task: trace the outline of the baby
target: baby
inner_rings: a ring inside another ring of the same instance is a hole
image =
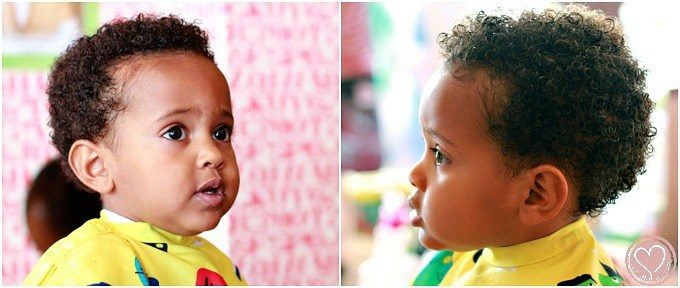
[[[173,16],[159,18],[140,14],[132,19],[116,20],[99,28],[95,34],[78,39],[57,60],[50,75],[48,89],[53,143],[61,154],[62,163],[67,175],[86,190],[100,194],[103,204],[100,218],[91,220],[48,249],[24,281],[28,285],[246,285],[237,268],[226,255],[197,234],[215,228],[234,202],[239,189],[239,173],[231,141],[234,120],[227,81],[216,65],[209,47],[207,34],[198,27]]]
[[[640,69],[625,44],[619,23],[597,11],[589,11],[583,6],[574,5],[541,12],[524,12],[517,20],[507,16],[491,16],[482,12],[438,37],[446,61],[432,77],[423,94],[420,109],[420,123],[426,146],[425,154],[411,171],[410,180],[416,191],[409,196],[408,203],[413,209],[411,224],[419,228],[419,240],[426,247],[441,251],[419,274],[413,285],[621,285],[623,280],[587,225],[585,216],[597,217],[602,209],[635,184],[651,151],[650,143],[655,131],[649,120],[653,105],[645,91],[645,71]]]

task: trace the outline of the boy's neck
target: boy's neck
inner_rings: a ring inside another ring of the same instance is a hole
[[[566,226],[580,219],[581,216],[569,215],[565,217],[560,217],[560,219],[554,219],[554,221],[550,221],[531,227],[527,227],[526,231],[528,232],[524,238],[519,240],[518,242],[507,246],[511,246],[535,240],[543,238],[553,234],[561,229]]]

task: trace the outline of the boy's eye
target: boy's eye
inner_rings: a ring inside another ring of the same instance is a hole
[[[213,137],[217,140],[221,141],[228,142],[230,141],[230,137],[231,133],[230,129],[226,126],[219,126],[213,133]]]
[[[450,161],[440,150],[438,145],[434,148],[429,149],[434,153],[435,164],[439,166],[440,165],[444,165],[450,163]]]
[[[174,126],[167,130],[162,136],[167,139],[177,141],[182,140],[186,138],[186,134],[183,129],[179,126]]]

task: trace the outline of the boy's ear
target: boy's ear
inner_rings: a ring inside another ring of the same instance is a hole
[[[103,148],[89,140],[79,139],[73,143],[69,152],[68,162],[78,179],[85,185],[91,189],[99,193],[104,194],[111,192],[114,187],[113,179],[104,162],[103,153]]]
[[[567,202],[569,195],[569,186],[565,175],[561,170],[552,165],[546,164],[542,164],[526,172],[527,174],[528,187],[525,191],[526,194],[522,196],[524,201],[520,207],[519,212],[520,220],[526,225],[530,226],[539,224],[552,219],[560,212]]]

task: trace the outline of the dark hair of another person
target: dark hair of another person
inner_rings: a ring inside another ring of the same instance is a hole
[[[88,193],[80,189],[73,183],[67,179],[60,167],[59,160],[52,160],[41,170],[30,186],[27,198],[26,213],[29,225],[29,231],[39,247],[43,250],[50,246],[53,242],[66,236],[87,221],[94,218],[98,219],[102,204],[97,193]],[[35,235],[40,232],[44,235]]]

